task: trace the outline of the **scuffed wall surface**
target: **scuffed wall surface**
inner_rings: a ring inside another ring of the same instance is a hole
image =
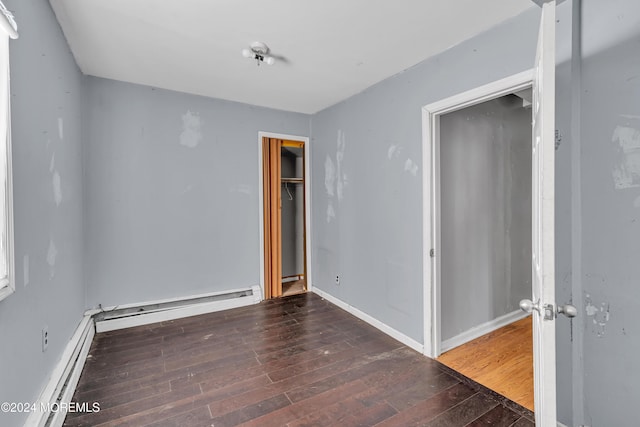
[[[315,286],[341,299],[419,342],[423,341],[422,225],[422,139],[421,108],[425,105],[532,67],[540,11],[533,9],[524,14],[368,89],[358,95],[314,115],[312,121],[312,215],[312,262]],[[340,282],[336,285],[336,276],[340,276]]]
[[[0,303],[0,402],[35,402],[84,313],[83,254],[82,227],[81,106],[83,78],[76,66],[48,2],[5,0],[5,5],[14,12],[19,28],[20,38],[10,42],[13,161],[16,292]],[[21,426],[27,415],[0,413],[0,426]],[[44,325],[48,325],[50,341],[47,351],[42,353],[41,332]]]
[[[636,405],[640,398],[640,370],[636,357],[640,350],[640,324],[636,318],[640,303],[640,262],[640,190],[638,186],[640,114],[640,3],[634,0],[599,1],[587,0],[583,4],[583,76],[581,122],[582,142],[582,202],[583,240],[582,244],[583,286],[581,322],[584,335],[584,366],[585,424],[593,427],[635,424],[637,417]]]
[[[112,305],[192,295],[252,286],[259,284],[258,195],[258,130],[304,136],[309,134],[309,116],[173,92],[91,77],[87,79],[88,120],[87,124],[88,141],[85,160],[86,209],[85,240],[87,248],[87,306]]]
[[[522,99],[512,95],[446,114],[440,117],[441,257],[441,336],[444,341],[499,317],[519,310],[519,300],[531,297],[531,108],[523,108]]]

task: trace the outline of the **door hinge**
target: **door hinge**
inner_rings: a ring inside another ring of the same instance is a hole
[[[435,256],[435,251],[434,249],[430,249],[430,250],[429,254],[431,258],[434,258]]]

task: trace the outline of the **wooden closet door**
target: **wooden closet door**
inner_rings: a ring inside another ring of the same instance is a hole
[[[263,159],[264,227],[265,279],[265,299],[282,296],[282,258],[281,203],[281,154],[282,140],[271,138],[263,138]]]

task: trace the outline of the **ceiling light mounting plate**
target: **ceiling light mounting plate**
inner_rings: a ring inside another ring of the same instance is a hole
[[[257,55],[259,55],[264,56],[268,54],[269,50],[268,46],[265,43],[261,42],[254,42],[250,45],[251,51]]]

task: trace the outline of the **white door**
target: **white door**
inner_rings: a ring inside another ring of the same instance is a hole
[[[528,308],[533,311],[535,414],[536,427],[553,427],[557,426],[556,407],[555,308],[554,222],[554,212],[555,98],[555,16],[556,0],[543,3],[535,65],[533,88],[533,134],[532,171],[533,175],[532,220],[532,301],[523,301],[524,309]]]

